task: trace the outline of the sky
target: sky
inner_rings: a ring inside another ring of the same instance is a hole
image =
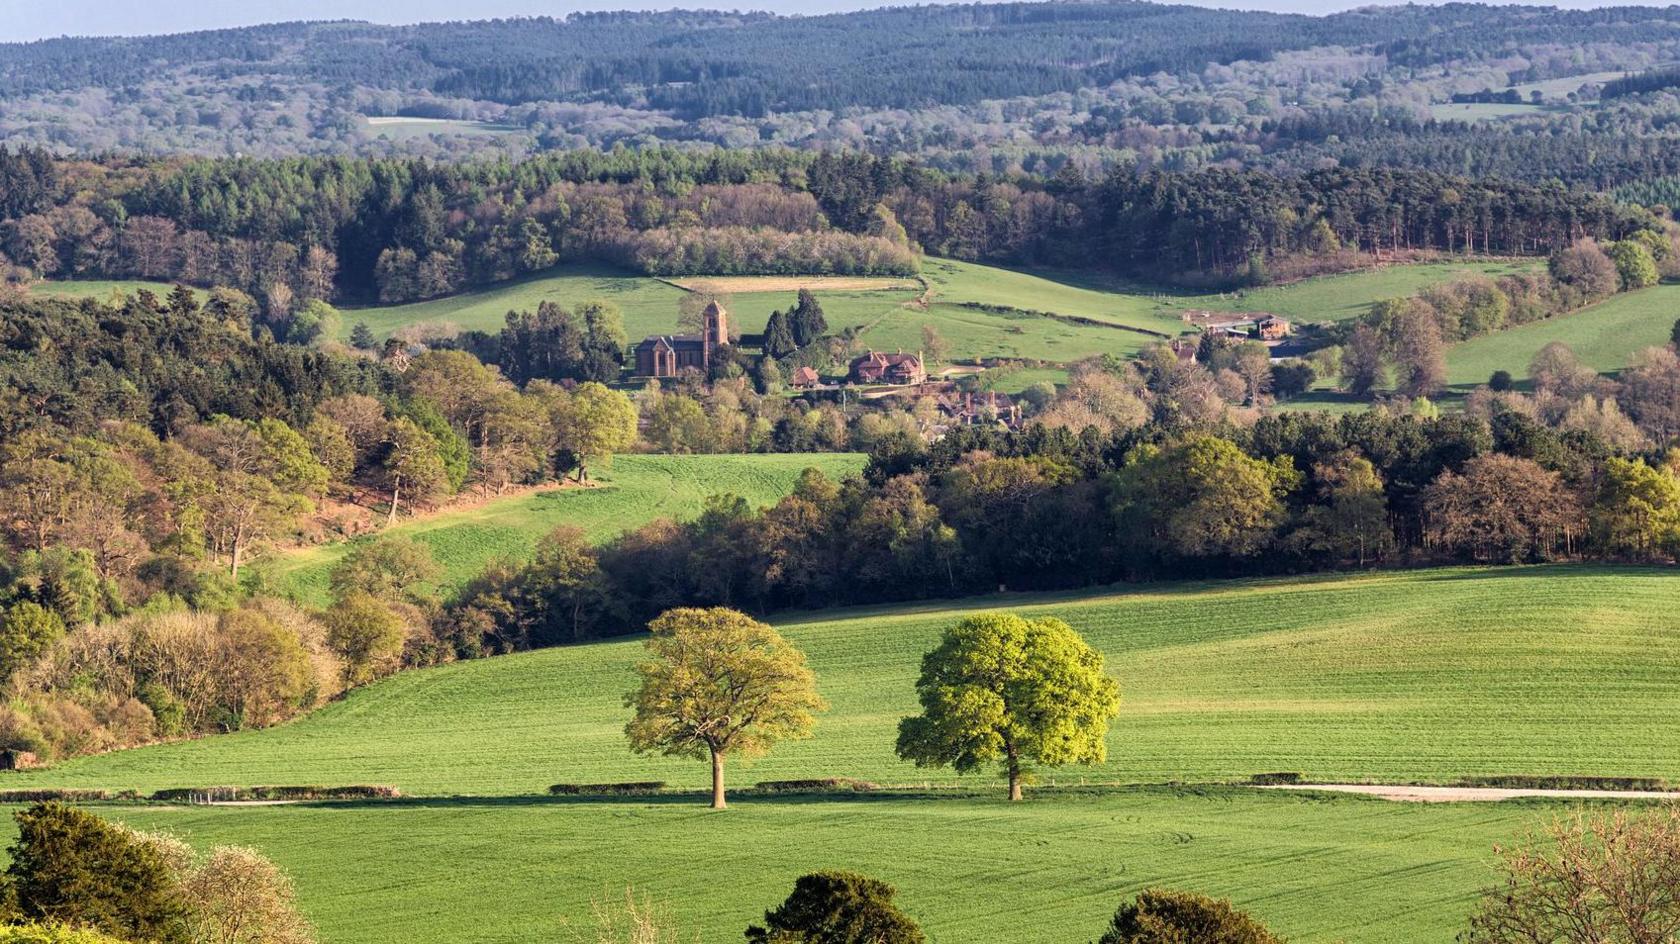
[[[887,5],[883,0],[639,0],[369,0],[0,0],[0,41],[22,41],[66,35],[132,35],[170,33],[291,20],[355,19],[383,23],[404,23],[533,15],[561,15],[581,9],[667,9],[673,6],[693,8],[759,9],[785,13],[819,13]],[[1367,4],[1372,0],[1188,0],[1202,5],[1312,13],[1324,13]],[[1597,0],[1533,0],[1558,6],[1585,7],[1624,4]],[[1645,0],[1653,5],[1663,5],[1674,0]],[[907,4],[917,0],[892,0],[893,4]]]

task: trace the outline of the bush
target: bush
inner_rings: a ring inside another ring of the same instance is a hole
[[[915,922],[896,908],[892,900],[895,893],[892,885],[851,872],[825,871],[802,876],[797,880],[793,891],[783,904],[765,915],[766,927],[752,926],[746,930],[746,940],[751,944],[922,944],[926,938]]]
[[[1258,786],[1296,784],[1301,783],[1301,773],[1292,772],[1275,772],[1257,773],[1251,776],[1250,783]]]
[[[1121,907],[1097,944],[1282,944],[1282,939],[1275,936],[1256,920],[1235,908],[1227,901],[1193,893],[1150,889],[1140,894],[1136,900]]]
[[[879,789],[879,785],[872,782],[851,778],[838,777],[834,778],[804,779],[759,782],[754,786],[757,791],[770,793],[825,792],[867,792]]]
[[[115,798],[109,791],[101,790],[67,789],[19,789],[0,791],[0,803],[40,803],[52,801],[73,802],[92,802],[105,801]],[[133,794],[125,794],[122,798],[130,798]]]
[[[1506,370],[1496,370],[1490,377],[1488,383],[1489,388],[1497,392],[1505,392],[1513,389],[1514,384],[1512,374]]]
[[[560,783],[549,786],[550,795],[594,796],[650,795],[662,791],[666,785],[662,780],[649,782],[630,782],[583,784]]]
[[[82,925],[127,938],[170,944],[186,940],[186,913],[168,863],[155,848],[128,832],[89,813],[57,802],[46,802],[15,814],[20,836],[10,850],[12,861],[6,872],[18,914],[27,919]]]
[[[59,924],[31,924],[0,926],[0,944],[125,944],[118,939],[91,929],[67,927]]]
[[[385,785],[355,785],[331,787],[304,785],[300,786],[265,786],[241,787],[225,786],[186,788],[172,788],[154,792],[149,799],[161,802],[192,802],[200,798],[215,802],[286,800],[310,801],[325,800],[392,799],[402,795],[397,787]]]

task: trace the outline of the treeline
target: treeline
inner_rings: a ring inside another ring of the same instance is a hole
[[[1590,430],[1551,428],[1517,398],[1468,414],[1432,419],[1380,410],[1341,417],[1302,413],[1263,417],[1250,428],[1172,435],[1153,425],[1109,435],[1037,427],[1016,433],[976,428],[956,429],[931,446],[905,436],[877,447],[864,477],[837,484],[809,471],[789,498],[764,509],[721,495],[693,522],[658,521],[595,549],[574,532],[556,532],[529,565],[493,569],[463,591],[440,624],[465,656],[627,632],[670,606],[730,605],[762,611],[962,595],[979,592],[1080,587],[1124,579],[1276,573],[1377,563],[1516,562],[1587,556],[1608,559],[1670,559],[1680,548],[1680,459],[1625,457]]]
[[[1600,93],[1601,99],[1613,99],[1659,91],[1680,87],[1680,69],[1650,70],[1636,75],[1628,75],[1605,83]]]
[[[1330,170],[1285,177],[1256,171],[1117,171],[1093,180],[1068,167],[1052,178],[943,175],[908,162],[864,155],[778,151],[685,153],[654,151],[569,152],[520,162],[437,165],[417,161],[319,160],[207,160],[176,164],[51,162],[27,150],[0,163],[0,188],[10,192],[11,217],[0,220],[0,252],[26,276],[137,277],[233,286],[257,297],[277,322],[308,301],[337,297],[398,302],[434,297],[539,271],[566,259],[607,259],[661,274],[810,273],[901,275],[915,271],[915,249],[964,259],[1097,266],[1130,275],[1197,281],[1266,281],[1269,261],[1296,255],[1335,259],[1339,251],[1427,250],[1543,255],[1585,236],[1618,239],[1656,224],[1648,212],[1559,186],[1393,170]]]

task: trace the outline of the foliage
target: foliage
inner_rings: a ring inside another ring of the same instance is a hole
[[[764,926],[749,926],[745,940],[751,944],[921,944],[926,939],[915,921],[898,909],[893,900],[895,891],[890,884],[852,872],[824,871],[800,876],[786,901],[766,913]]]
[[[925,655],[917,689],[923,713],[900,722],[897,752],[920,766],[951,766],[962,773],[996,761],[1004,764],[1011,800],[1021,800],[1023,776],[1035,765],[1055,767],[1070,763],[1091,764],[1105,761],[1108,721],[1119,713],[1119,684],[1103,672],[1103,654],[1088,646],[1066,623],[1054,618],[1027,619],[1004,612],[967,617],[948,630],[937,648]]]
[[[648,625],[651,635],[645,645],[651,658],[637,666],[641,687],[625,696],[625,704],[636,712],[624,730],[633,750],[691,758],[710,757],[713,771],[713,809],[724,809],[723,763],[728,756],[751,758],[767,752],[776,742],[810,737],[815,713],[827,709],[801,653],[768,626],[729,609],[689,609],[670,610]]]
[[[1281,940],[1253,918],[1232,906],[1230,902],[1194,893],[1150,889],[1120,908],[1098,944],[1177,944],[1194,941],[1198,944],[1281,944]]]
[[[29,920],[82,924],[125,938],[184,944],[188,941],[187,913],[178,897],[179,888],[167,862],[152,846],[89,813],[58,803],[43,803],[15,813],[20,835],[9,851],[12,861],[6,872],[7,887],[18,913]]]

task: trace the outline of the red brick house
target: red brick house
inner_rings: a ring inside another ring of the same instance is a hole
[[[921,357],[915,354],[895,353],[890,354],[872,351],[853,360],[850,365],[849,376],[854,383],[865,384],[885,384],[906,385],[919,384],[926,381],[927,375]]]
[[[814,369],[808,366],[803,366],[794,370],[789,379],[789,386],[795,389],[810,389],[820,384],[820,377]]]

